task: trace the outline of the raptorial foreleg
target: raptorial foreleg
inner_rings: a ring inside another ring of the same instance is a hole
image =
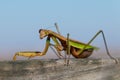
[[[15,53],[15,54],[13,58],[14,62],[16,60],[17,56],[29,57],[28,58],[28,59],[33,58],[31,57],[42,56],[42,53],[37,51],[33,52],[35,51],[26,51],[24,52],[19,52]]]
[[[17,56],[18,56],[18,52],[17,54],[16,52],[13,58],[14,62],[15,61]]]

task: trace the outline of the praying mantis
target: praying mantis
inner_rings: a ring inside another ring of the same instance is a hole
[[[29,51],[23,52],[18,52],[14,55],[13,59],[14,61],[16,60],[16,56],[21,56],[28,57],[29,59],[36,56],[41,56],[46,55],[47,52],[49,47],[51,47],[53,50],[53,48],[57,51],[56,55],[60,58],[64,58],[64,57],[61,53],[61,51],[65,51],[68,53],[64,53],[70,56],[71,55],[76,58],[86,58],[90,56],[93,52],[94,50],[98,49],[97,47],[90,45],[93,40],[101,33],[102,34],[105,45],[106,51],[108,55],[111,59],[114,59],[117,64],[117,60],[113,57],[110,55],[107,45],[106,41],[105,36],[102,30],[98,31],[88,43],[83,43],[79,41],[75,40],[69,38],[69,34],[68,33],[67,37],[62,36],[59,31],[57,24],[56,22],[55,24],[57,31],[57,32],[52,31],[50,30],[44,29],[40,29],[39,31],[40,37],[39,35],[40,39],[46,38],[44,37],[48,37],[46,39],[46,44],[44,50],[42,52],[36,51],[38,52],[32,51],[34,52]],[[54,44],[51,43],[50,40],[53,40]]]

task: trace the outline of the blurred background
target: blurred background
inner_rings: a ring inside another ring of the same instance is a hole
[[[18,0],[0,0],[0,60],[12,60],[13,55],[17,52],[22,51],[43,51],[45,44],[45,39],[40,40],[38,31],[42,28],[46,29],[47,28],[51,30],[56,32],[56,30],[53,23],[57,22],[61,33],[64,37],[65,36],[69,33],[70,33],[70,38],[86,43],[100,30],[104,31],[108,46],[109,50],[111,54],[112,55],[116,57],[120,57],[119,50],[120,44],[119,46],[120,36],[120,32],[119,34],[120,26],[120,0],[58,0]],[[91,58],[106,58],[108,57],[106,53],[102,37],[100,34],[91,44],[100,48],[99,50],[94,52]],[[39,57],[35,57],[39,59],[57,58],[53,51],[50,48],[49,50],[45,56]],[[25,59],[27,58],[20,57],[17,59]]]

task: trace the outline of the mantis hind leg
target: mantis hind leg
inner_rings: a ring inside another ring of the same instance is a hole
[[[83,52],[89,44],[91,44],[92,41],[101,33],[104,41],[106,52],[109,57],[114,60],[115,60],[116,63],[118,63],[117,59],[116,59],[112,56],[111,55],[108,49],[107,44],[105,37],[105,36],[102,30],[101,30],[97,32],[93,37],[84,47],[80,52],[79,50],[79,54],[83,53]]]

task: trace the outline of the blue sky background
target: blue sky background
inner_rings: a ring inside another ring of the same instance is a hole
[[[15,52],[22,51],[42,51],[44,48],[45,43],[45,39],[41,40],[39,38],[38,30],[41,28],[46,28],[51,27],[50,30],[56,31],[54,27],[53,28],[55,22],[57,22],[61,31],[62,35],[66,36],[67,33],[70,33],[70,37],[77,40],[87,43],[96,33],[97,32],[102,29],[104,31],[111,54],[118,57],[119,55],[119,50],[120,44],[119,46],[120,36],[120,32],[119,34],[120,26],[120,0],[0,0],[0,60],[12,60],[12,56],[13,56]],[[101,34],[93,43],[92,41],[92,45],[97,46],[101,49],[100,50],[94,53],[92,57],[99,57],[99,55],[101,59],[101,55],[105,55],[104,45],[103,42]],[[38,58],[45,58],[49,57],[53,58],[55,57],[53,53],[49,50],[46,56],[40,57]]]

